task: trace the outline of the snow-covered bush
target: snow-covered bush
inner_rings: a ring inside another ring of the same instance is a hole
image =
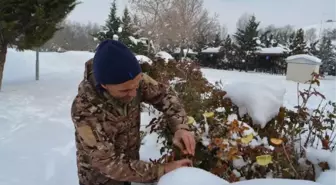
[[[167,62],[170,60],[175,60],[173,56],[168,53],[164,51],[161,51],[155,54],[155,58],[163,59],[166,63]]]
[[[227,93],[220,83],[211,84],[204,78],[198,64],[194,62],[170,61],[167,63],[154,60],[153,64],[144,71],[157,80],[170,85],[174,90],[184,105],[189,117],[188,122],[190,129],[194,131],[197,141],[196,156],[185,156],[176,148],[172,146],[172,135],[167,126],[167,119],[162,115],[153,119],[149,125],[151,132],[157,132],[163,145],[161,149],[162,158],[152,162],[162,162],[182,158],[191,158],[194,162],[194,166],[207,170],[230,182],[258,178],[276,178],[299,179],[316,180],[315,172],[316,166],[307,156],[307,148],[312,147],[321,150],[332,150],[335,146],[335,117],[336,111],[335,103],[330,102],[326,104],[322,103],[314,110],[309,110],[306,105],[310,97],[315,95],[324,98],[314,87],[315,84],[319,85],[318,75],[314,74],[310,83],[310,87],[306,90],[298,92],[298,96],[302,101],[294,110],[279,106],[278,112],[264,124],[257,124],[245,109],[243,112],[233,99],[228,98]],[[327,161],[318,161],[322,171],[329,169]],[[279,93],[273,96],[280,96]],[[271,111],[266,109],[263,111]]]

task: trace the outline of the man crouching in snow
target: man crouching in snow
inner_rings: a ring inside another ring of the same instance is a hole
[[[131,182],[148,183],[157,181],[162,175],[179,167],[191,165],[191,161],[187,159],[172,162],[165,164],[155,164],[139,160],[140,138],[140,102],[151,104],[166,115],[170,122],[169,127],[174,133],[174,144],[178,146],[184,153],[194,155],[195,147],[195,142],[193,134],[188,131],[188,127],[186,126],[187,118],[185,110],[171,90],[163,84],[157,82],[145,74],[142,74],[140,65],[132,52],[124,45],[118,41],[110,40],[106,40],[99,45],[95,54],[94,58],[85,63],[85,67],[84,79],[80,84],[78,90],[78,94],[75,98],[72,107],[71,113],[75,128],[77,155],[78,176],[80,185],[125,185]]]

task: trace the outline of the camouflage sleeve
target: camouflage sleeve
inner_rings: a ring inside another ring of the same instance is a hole
[[[98,116],[95,116],[98,109],[96,107],[92,107],[82,104],[74,103],[72,111],[72,118],[75,125],[75,129],[77,140],[77,144],[82,148],[78,151],[88,157],[88,164],[91,169],[96,170],[107,177],[116,181],[127,182],[149,183],[157,181],[164,173],[164,166],[161,164],[155,164],[148,162],[137,160],[133,160],[126,158],[124,154],[116,152],[112,139],[103,134],[101,124],[99,124]],[[108,131],[112,136],[115,135],[114,130]],[[76,102],[82,102],[79,97]]]
[[[187,123],[187,115],[183,106],[177,96],[175,92],[168,86],[163,84],[156,81],[148,75],[144,74],[142,82],[140,88],[141,89],[142,101],[149,104],[153,105],[156,109],[164,113],[167,118],[168,118],[169,122],[169,126],[172,132],[174,132],[179,129],[184,129],[188,130],[189,128],[186,123]]]

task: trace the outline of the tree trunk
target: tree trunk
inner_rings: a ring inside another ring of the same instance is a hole
[[[0,48],[0,90],[1,92],[2,83],[4,68],[6,59],[7,49],[7,45],[5,44],[6,45],[1,45]]]

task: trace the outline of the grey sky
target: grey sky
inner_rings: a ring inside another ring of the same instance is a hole
[[[319,24],[321,20],[336,19],[336,0],[205,0],[204,5],[210,12],[219,14],[219,19],[221,23],[226,25],[230,32],[235,31],[236,23],[240,16],[246,12],[249,13],[254,13],[259,21],[261,21],[261,26],[272,24],[278,26],[289,24],[300,27],[308,26],[314,24]],[[81,0],[83,3],[77,6],[75,10],[69,15],[68,19],[85,23],[89,21],[104,24],[104,22],[108,16],[110,4],[113,0]],[[117,0],[119,11],[119,15],[127,3],[127,0]]]

